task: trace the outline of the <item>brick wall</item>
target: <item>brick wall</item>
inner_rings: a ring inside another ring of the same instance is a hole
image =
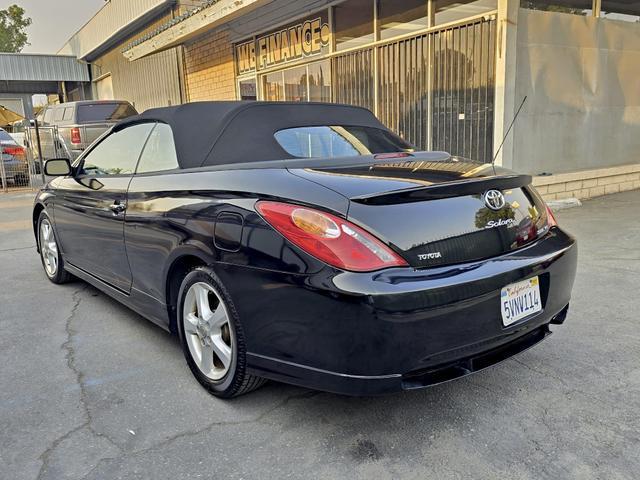
[[[188,101],[216,100],[232,100],[236,98],[234,80],[234,70],[232,45],[229,40],[228,31],[219,29],[208,33],[189,44],[185,46],[185,68],[186,90]]]
[[[640,164],[635,164],[615,167],[580,171],[555,175],[534,177],[533,184],[546,201],[559,200],[569,198],[585,199],[635,189],[640,189]]]

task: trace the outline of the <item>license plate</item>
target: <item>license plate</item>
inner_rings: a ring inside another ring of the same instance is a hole
[[[523,281],[508,285],[501,290],[501,308],[503,325],[508,326],[527,316],[542,310],[538,276],[533,278]]]

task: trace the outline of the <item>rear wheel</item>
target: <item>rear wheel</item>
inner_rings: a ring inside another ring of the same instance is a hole
[[[185,276],[180,289],[178,311],[178,329],[183,350],[187,363],[197,380],[212,394],[224,398],[228,398],[244,394],[261,386],[266,380],[246,373],[246,351],[243,332],[236,310],[226,290],[210,267],[197,267]]]
[[[44,209],[40,214],[38,222],[38,242],[41,260],[48,279],[54,283],[59,284],[68,282],[71,278],[70,274],[64,270],[64,263],[58,247],[57,240],[50,220]]]

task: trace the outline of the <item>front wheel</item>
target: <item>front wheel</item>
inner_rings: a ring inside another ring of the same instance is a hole
[[[40,252],[41,261],[48,279],[54,283],[59,284],[65,283],[69,281],[71,277],[69,273],[64,268],[64,263],[60,252],[58,246],[57,240],[50,220],[44,209],[40,214],[38,221],[38,244]]]
[[[229,398],[246,393],[259,387],[265,383],[264,379],[248,374],[246,368],[244,336],[237,312],[226,290],[210,267],[197,267],[185,276],[180,289],[178,311],[178,330],[182,347],[188,366],[200,384],[212,394],[224,398]]]

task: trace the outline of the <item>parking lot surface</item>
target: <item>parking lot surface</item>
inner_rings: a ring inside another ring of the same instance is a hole
[[[559,223],[578,237],[580,250],[579,269],[568,319],[548,340],[517,357],[476,375],[428,389],[375,398],[349,398],[270,382],[260,390],[229,402],[208,395],[191,376],[175,338],[80,280],[60,287],[47,282],[35,250],[30,221],[32,194],[0,195],[0,479],[189,479],[193,478],[274,479],[359,479],[638,479],[640,466],[640,190],[587,201],[582,207],[558,212]]]

